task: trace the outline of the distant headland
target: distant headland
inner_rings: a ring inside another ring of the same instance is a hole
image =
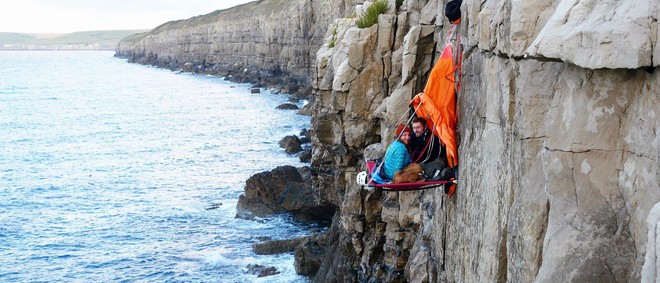
[[[139,33],[147,32],[149,30],[97,30],[95,31],[83,31],[57,34],[53,33],[24,33],[0,32],[0,50],[114,50],[117,44],[122,38]]]

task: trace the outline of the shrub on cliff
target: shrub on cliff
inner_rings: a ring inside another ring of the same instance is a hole
[[[387,0],[377,0],[371,5],[365,11],[356,22],[359,29],[360,28],[366,28],[370,27],[378,21],[378,16],[386,12],[389,8],[389,4]]]
[[[336,42],[337,34],[337,26],[335,26],[333,30],[333,33],[331,39],[329,43],[329,48],[334,48]]]

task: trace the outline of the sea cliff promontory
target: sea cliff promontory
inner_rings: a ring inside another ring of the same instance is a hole
[[[389,0],[390,8],[371,28],[356,28],[354,13],[371,2],[329,1],[324,14],[317,11],[318,1],[263,1],[211,14],[222,24],[205,23],[198,29],[187,27],[199,18],[173,23],[170,31],[155,31],[129,46],[120,45],[118,52],[140,61],[166,66],[235,64],[268,70],[277,69],[310,79],[313,89],[311,179],[317,197],[338,207],[329,231],[302,244],[297,250],[297,270],[313,276],[315,282],[655,282],[659,281],[660,158],[660,75],[657,71],[660,56],[657,1],[511,0],[489,1],[463,0],[463,19],[459,29],[463,49],[462,88],[458,95],[459,179],[457,192],[449,198],[440,190],[401,192],[368,191],[355,184],[355,175],[364,169],[364,158],[378,155],[392,141],[388,134],[408,109],[408,101],[423,88],[430,71],[444,45],[451,26],[442,13],[446,1]],[[230,22],[262,22],[259,35],[240,37],[247,27]],[[274,13],[250,12],[255,6],[286,3],[287,9],[272,9]],[[310,251],[324,253],[320,262],[305,263]],[[303,31],[322,41],[299,45]],[[277,41],[265,41],[269,34],[280,35]],[[316,25],[301,25],[310,15]]]
[[[302,87],[308,86],[315,64],[316,52],[321,45],[328,26],[334,19],[345,15],[348,9],[353,9],[354,4],[348,1],[261,0],[183,20],[173,21],[162,24],[149,32],[124,39],[117,46],[115,55],[128,58],[130,62],[153,65],[176,70],[219,75],[236,82],[249,82],[273,87],[277,85],[291,85],[283,91],[296,91]]]

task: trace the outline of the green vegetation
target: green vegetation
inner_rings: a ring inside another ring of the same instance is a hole
[[[119,41],[123,38],[133,35],[137,33],[145,32],[148,30],[106,30],[102,31],[90,31],[76,32],[64,34],[26,34],[18,33],[0,32],[0,49],[86,49],[113,50]]]
[[[179,30],[188,27],[207,25],[216,25],[225,22],[230,22],[235,21],[240,22],[243,18],[248,17],[255,19],[262,19],[290,6],[288,4],[290,0],[260,0],[246,3],[222,10],[217,10],[210,13],[196,16],[188,19],[184,19],[166,22],[158,26],[151,31],[151,34],[159,34],[157,33],[173,30]]]
[[[335,46],[337,34],[337,26],[335,26],[333,30],[333,33],[329,44],[329,48],[334,48]]]
[[[135,43],[145,38],[148,33],[149,32],[144,32],[140,33],[136,33],[125,37],[121,39],[121,42],[130,43]]]
[[[370,6],[366,10],[360,17],[357,21],[358,28],[366,28],[370,27],[376,23],[377,23],[379,15],[385,13],[389,8],[389,4],[387,0],[377,0]]]

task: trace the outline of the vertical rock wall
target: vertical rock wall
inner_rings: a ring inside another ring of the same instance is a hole
[[[248,68],[287,73],[299,78],[309,78],[315,61],[315,54],[321,44],[329,23],[334,19],[345,15],[348,9],[353,9],[355,1],[345,0],[317,1],[300,0],[261,0],[185,20],[168,22],[137,38],[131,38],[119,43],[116,49],[117,55],[129,58],[133,62],[148,64],[169,68],[211,73],[228,69],[239,69]]]
[[[656,69],[660,57],[657,1],[527,0],[464,1],[461,31],[464,50],[462,89],[459,96],[459,181],[457,193],[449,199],[439,190],[395,193],[371,192],[359,188],[353,181],[365,158],[376,156],[390,143],[393,126],[407,117],[408,101],[421,90],[445,40],[449,25],[443,15],[444,0],[389,0],[390,10],[379,18],[378,25],[357,30],[354,17],[342,18],[369,5],[367,1],[263,0],[183,21],[169,22],[138,38],[127,40],[119,44],[117,53],[134,61],[187,70],[212,72],[228,66],[241,70],[248,67],[312,78],[316,94],[313,112],[313,177],[322,202],[334,202],[341,208],[323,242],[330,244],[315,278],[319,282],[534,282],[655,282],[658,277],[657,209],[650,211],[660,200],[660,145],[658,118],[660,111],[660,76]]]
[[[647,250],[657,250],[657,241],[651,239],[647,216],[660,197],[658,114],[660,110],[660,80],[657,68],[658,4],[652,1],[518,1],[512,0],[488,1],[464,0],[462,30],[464,46],[463,87],[459,97],[459,183],[457,193],[449,199],[439,191],[390,193],[362,191],[352,179],[373,148],[385,148],[392,138],[388,134],[406,110],[409,99],[421,89],[449,29],[442,12],[444,1],[409,1],[381,16],[377,26],[360,30],[353,26],[351,19],[338,20],[326,36],[326,44],[318,51],[316,86],[318,93],[312,122],[315,131],[313,165],[321,169],[317,179],[319,188],[332,188],[342,209],[334,225],[335,241],[315,280],[321,282],[367,281],[372,280],[424,282],[634,282],[657,275],[657,263],[647,263],[641,276]]]

